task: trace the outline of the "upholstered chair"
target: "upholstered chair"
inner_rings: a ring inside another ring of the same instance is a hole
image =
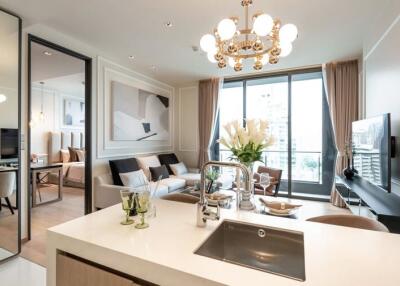
[[[9,198],[13,193],[15,189],[16,183],[16,176],[15,172],[11,171],[9,172],[0,172],[0,209],[1,207],[1,200],[4,198],[6,202],[11,213],[14,214],[14,211],[11,205]]]

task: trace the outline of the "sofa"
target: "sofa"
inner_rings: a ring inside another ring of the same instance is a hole
[[[171,153],[169,154],[161,154],[157,155],[116,160],[109,161],[110,171],[111,172],[94,177],[94,203],[96,209],[102,209],[117,204],[121,202],[120,195],[120,190],[131,190],[132,186],[127,186],[122,182],[120,174],[125,174],[142,170],[151,188],[153,189],[157,188],[155,195],[158,197],[162,197],[166,195],[182,189],[188,186],[192,186],[200,181],[200,174],[198,169],[187,169],[187,171],[181,174],[175,175],[170,166],[180,163],[175,154]],[[155,169],[161,169],[162,166],[165,166],[168,173],[167,178],[163,177],[157,182],[156,182],[160,177],[153,178],[151,172]]]

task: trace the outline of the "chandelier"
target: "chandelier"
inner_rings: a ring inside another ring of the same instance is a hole
[[[253,25],[250,29],[249,6],[253,4],[253,0],[242,0],[240,4],[244,7],[245,13],[245,25],[244,29],[238,29],[239,18],[235,17],[224,19],[219,23],[213,34],[207,34],[202,37],[200,41],[200,46],[203,51],[207,52],[208,59],[213,63],[217,63],[218,67],[222,69],[229,65],[237,72],[243,70],[243,60],[250,59],[254,60],[253,68],[260,71],[266,63],[273,64],[277,64],[280,58],[288,56],[292,50],[292,42],[297,38],[298,32],[297,27],[292,24],[287,24],[282,27],[279,19],[274,20],[267,14],[261,13],[255,14],[252,18]]]

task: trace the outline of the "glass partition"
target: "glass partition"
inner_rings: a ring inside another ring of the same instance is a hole
[[[19,180],[20,176],[20,77],[20,18],[0,10],[0,261],[2,261],[16,255],[20,252],[20,184]]]

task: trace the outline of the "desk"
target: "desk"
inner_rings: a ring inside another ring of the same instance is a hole
[[[41,164],[31,164],[31,171],[32,193],[32,207],[36,207],[37,206],[55,202],[60,201],[62,200],[63,178],[63,168],[61,164],[51,164],[47,165]],[[55,171],[58,171],[59,175],[58,196],[56,199],[43,202],[37,203],[36,199],[36,195],[38,192],[40,197],[40,191],[38,187],[38,182],[37,178],[40,173],[50,173]]]

